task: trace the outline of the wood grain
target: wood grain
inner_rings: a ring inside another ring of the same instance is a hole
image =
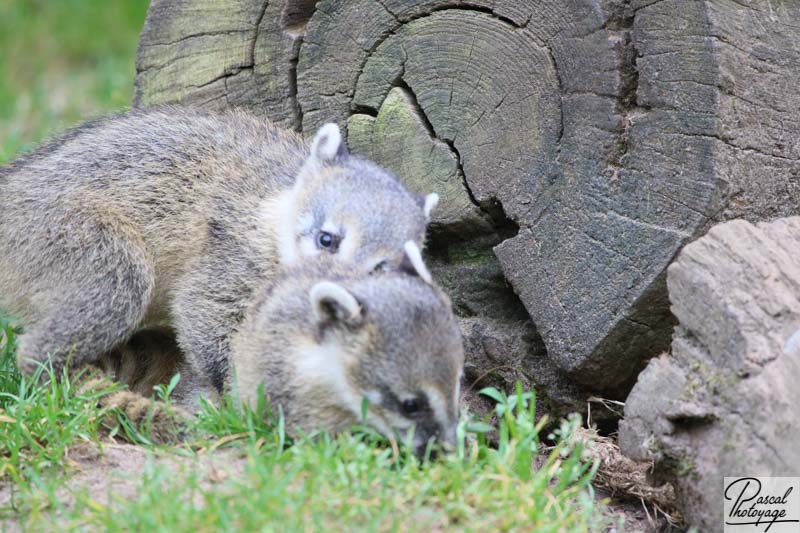
[[[484,268],[501,268],[547,348],[547,363],[587,389],[622,398],[646,360],[668,347],[673,325],[665,285],[665,270],[680,249],[717,222],[738,217],[759,220],[800,213],[800,91],[799,6],[792,2],[708,0],[326,0],[320,2],[280,0],[154,0],[143,34],[137,68],[136,105],[178,101],[213,108],[240,106],[265,114],[284,125],[310,134],[324,122],[335,121],[348,131],[352,148],[397,171],[415,191],[435,190],[444,196],[431,239],[430,259],[446,281],[450,271],[464,274],[449,286],[466,319],[493,313],[468,295]],[[508,338],[509,324],[521,319],[515,309],[493,338]],[[537,336],[525,348],[542,360]],[[495,285],[495,297],[504,302],[507,290]],[[562,387],[560,378],[544,386]],[[461,270],[477,262],[485,267]]]

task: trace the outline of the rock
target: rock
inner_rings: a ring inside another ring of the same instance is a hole
[[[672,311],[679,320],[672,343],[672,353],[653,360],[641,375],[626,402],[625,417],[620,423],[619,438],[623,452],[635,459],[654,459],[660,476],[672,482],[678,489],[688,523],[704,531],[722,531],[723,476],[800,476],[800,427],[797,410],[800,403],[800,312],[800,216],[755,225],[739,219],[714,227],[706,236],[687,246],[667,272]]]
[[[673,323],[667,298],[665,270],[680,249],[715,223],[739,216],[755,221],[800,213],[800,95],[795,89],[800,83],[800,4],[789,2],[696,0],[224,0],[153,0],[143,32],[137,66],[136,105],[181,102],[210,108],[245,107],[307,134],[326,121],[336,121],[347,131],[353,148],[398,171],[416,191],[438,190],[443,197],[430,250],[450,236],[494,246],[479,255],[488,258],[492,251],[545,345],[548,359],[579,386],[612,398],[624,398],[647,359],[668,348]],[[523,321],[515,336],[525,336],[530,321]]]

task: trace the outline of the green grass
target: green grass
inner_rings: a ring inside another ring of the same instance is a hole
[[[148,5],[148,0],[0,0],[0,135],[0,164],[19,152],[28,149],[46,137],[93,116],[128,107],[131,99],[136,45]]]
[[[173,455],[196,457],[222,446],[241,458],[241,470],[218,483],[211,483],[191,459],[180,470],[154,460],[143,470],[125,474],[135,478],[133,496],[111,496],[107,503],[95,500],[82,488],[70,488],[75,501],[65,506],[61,490],[73,471],[63,463],[77,444],[108,442],[108,412],[98,405],[97,398],[113,389],[83,391],[66,376],[51,376],[44,385],[12,372],[4,378],[0,399],[0,485],[13,484],[14,497],[9,505],[0,508],[0,520],[18,520],[30,531],[74,530],[141,531],[357,530],[376,531],[487,530],[588,531],[599,530],[606,524],[601,505],[595,502],[590,484],[596,466],[582,457],[583,445],[572,437],[581,423],[577,416],[566,421],[551,436],[557,445],[536,462],[543,422],[535,423],[535,400],[530,393],[507,395],[494,390],[485,391],[497,400],[496,427],[483,422],[461,422],[457,451],[434,460],[419,460],[404,445],[390,442],[366,428],[354,428],[352,433],[332,437],[323,433],[292,440],[286,436],[280,417],[271,416],[265,406],[255,411],[242,409],[229,399],[218,407],[207,405],[189,427],[186,440],[177,447],[150,447],[154,456]],[[13,367],[13,331],[6,323],[0,343],[4,370]],[[491,428],[496,439],[490,443],[485,432]]]

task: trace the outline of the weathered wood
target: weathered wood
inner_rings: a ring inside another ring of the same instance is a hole
[[[228,84],[235,78],[252,76],[257,25],[263,10],[259,3],[248,0],[233,0],[222,3],[209,0],[155,1],[151,2],[137,57],[135,105],[143,106],[167,102],[188,101],[202,105],[227,105],[226,99],[230,89]]]
[[[799,5],[756,0],[746,5],[719,0],[391,0],[255,1],[154,0],[142,37],[135,99],[140,106],[177,100],[210,107],[243,106],[266,114],[287,126],[307,132],[332,119],[348,130],[352,148],[394,169],[416,190],[437,189],[444,198],[432,235],[431,258],[466,318],[491,315],[490,304],[472,299],[470,277],[500,265],[542,337],[550,360],[584,386],[608,394],[625,394],[646,359],[667,348],[673,324],[666,295],[664,270],[682,246],[718,221],[740,216],[756,220],[800,212],[800,94]],[[521,318],[511,310],[500,318],[504,332]],[[490,294],[502,301],[507,297],[500,283]],[[539,354],[535,338],[526,348]]]
[[[676,486],[688,525],[703,531],[720,531],[723,512],[723,477],[738,471],[760,476],[800,476],[800,449],[795,444],[800,438],[800,427],[797,423],[797,406],[800,401],[800,298],[800,262],[796,261],[800,243],[800,217],[791,217],[755,225],[739,219],[714,227],[708,234],[687,246],[668,270],[668,284],[674,312],[679,320],[672,346],[672,355],[653,360],[641,374],[625,404],[625,419],[620,422],[619,443],[625,453],[639,460],[654,460],[657,472]]]
[[[394,170],[398,175],[406,177],[406,186],[414,192],[424,195],[434,189],[442,198],[436,210],[436,222],[445,226],[462,225],[466,230],[474,224],[487,225],[486,229],[491,229],[478,207],[473,203],[463,183],[458,158],[449,147],[430,132],[417,111],[417,105],[410,93],[396,86],[381,103],[376,117],[363,114],[352,115],[348,121],[348,144],[351,150],[378,161]]]

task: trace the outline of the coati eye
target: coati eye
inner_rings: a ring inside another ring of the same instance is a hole
[[[325,231],[321,231],[317,238],[317,243],[319,248],[327,250],[331,252],[336,252],[338,249],[340,238],[332,233]]]
[[[419,401],[415,398],[411,398],[402,401],[401,407],[403,414],[407,416],[411,416],[417,414],[421,409],[421,405]]]
[[[373,273],[384,272],[388,271],[389,269],[389,265],[388,261],[384,259],[377,263],[373,268],[371,272]]]

